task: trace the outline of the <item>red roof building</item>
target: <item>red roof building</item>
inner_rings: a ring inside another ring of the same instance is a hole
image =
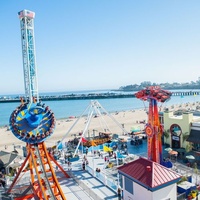
[[[123,195],[128,197],[124,198],[125,199],[141,199],[139,200],[145,199],[149,199],[147,200],[154,199],[161,200],[162,195],[165,200],[166,199],[175,199],[177,189],[176,188],[176,183],[180,180],[181,176],[174,171],[163,166],[158,163],[152,161],[144,158],[139,158],[139,159],[124,165],[118,168],[118,172],[122,175]],[[144,198],[140,196],[138,195],[142,195]],[[163,196],[164,194],[167,196]]]

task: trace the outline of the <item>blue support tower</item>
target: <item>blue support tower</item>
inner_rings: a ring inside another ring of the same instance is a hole
[[[28,102],[28,100],[31,104],[33,101],[33,97],[38,103],[39,99],[38,89],[37,76],[36,57],[35,48],[34,27],[34,21],[35,13],[31,11],[27,10],[23,10],[17,13],[20,20],[21,33],[22,51],[23,64],[24,76],[25,97],[25,101]]]

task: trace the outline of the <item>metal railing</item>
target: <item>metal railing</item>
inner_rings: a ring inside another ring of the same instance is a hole
[[[103,183],[104,185],[108,187],[115,192],[117,191],[117,184],[118,184],[115,178],[111,178],[113,177],[107,175],[107,174],[97,172],[93,169],[91,167],[87,166],[86,169],[89,173]]]
[[[83,189],[85,193],[87,193],[89,198],[91,199],[98,200],[102,200],[102,198],[101,198],[90,188],[86,185],[80,180],[75,176],[74,175],[72,172],[68,172],[68,173],[70,176],[70,177],[74,179],[79,186]]]
[[[185,200],[186,198],[186,193],[182,193],[177,195],[177,200]]]

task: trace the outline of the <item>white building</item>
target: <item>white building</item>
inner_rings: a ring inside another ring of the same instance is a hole
[[[122,176],[122,181],[123,199],[126,200],[177,200],[177,182],[180,180],[181,176],[174,171],[163,166],[157,163],[144,158],[139,158],[139,159],[124,165],[118,168],[119,172]]]

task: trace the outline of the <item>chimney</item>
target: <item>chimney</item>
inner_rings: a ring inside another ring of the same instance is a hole
[[[147,166],[146,169],[148,172],[151,172],[151,166]]]

